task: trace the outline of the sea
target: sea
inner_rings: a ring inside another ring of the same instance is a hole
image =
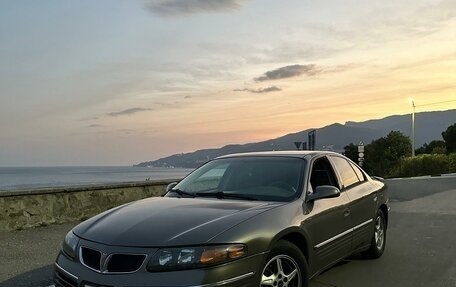
[[[192,169],[174,168],[146,167],[120,166],[78,166],[62,167],[0,167],[0,191],[10,191],[28,189],[55,187],[68,187],[88,185],[127,182],[139,182],[149,180],[180,179],[184,177],[192,171]]]

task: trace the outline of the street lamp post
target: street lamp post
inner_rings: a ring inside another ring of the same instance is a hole
[[[410,97],[409,100],[410,103],[413,109],[412,112],[412,157],[416,156],[415,155],[415,108],[417,107],[414,102],[414,99]],[[452,99],[452,100],[443,101],[431,103],[423,104],[418,105],[418,107],[428,106],[432,105],[441,104],[445,103],[456,102],[456,99]]]
[[[413,98],[410,98],[410,101],[413,109],[412,112],[412,157],[416,156],[415,155],[415,109],[416,107]]]

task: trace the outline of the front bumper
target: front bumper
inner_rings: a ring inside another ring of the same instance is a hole
[[[145,265],[139,270],[133,273],[123,274],[103,274],[92,270],[84,266],[77,260],[71,260],[61,252],[58,256],[55,265],[54,274],[55,287],[158,287],[217,287],[221,286],[228,287],[237,287],[258,286],[259,279],[258,274],[262,273],[258,270],[262,265],[266,259],[267,253],[258,254],[228,263],[209,268],[177,271],[161,272],[147,272]]]

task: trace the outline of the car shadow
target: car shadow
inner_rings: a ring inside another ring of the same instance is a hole
[[[359,253],[357,254],[351,255],[351,256],[344,259],[329,267],[320,273],[319,272],[318,276],[314,278],[316,278],[328,272],[329,271],[336,269],[342,266],[344,266],[352,262],[357,261],[368,261],[370,260],[365,258]]]
[[[336,270],[339,268],[347,266],[350,263],[364,261],[369,261],[372,259],[367,259],[362,256],[361,253],[356,254],[352,255],[351,256],[338,262],[324,270],[315,277],[310,281],[310,287],[339,287],[333,283],[326,282],[327,278],[328,277],[323,275],[327,273],[327,272]]]
[[[322,272],[320,273],[319,274],[317,277],[322,275],[326,273],[331,270],[335,269],[341,266],[343,266],[350,263],[351,260],[348,258],[338,262],[330,267],[329,267]]]

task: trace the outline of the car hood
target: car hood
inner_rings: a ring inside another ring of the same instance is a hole
[[[84,239],[104,244],[122,246],[154,247],[202,244],[224,231],[260,213],[283,204],[275,202],[264,202],[206,198],[174,198],[162,197],[160,198],[150,198],[123,205],[100,214],[76,226],[73,231],[76,235]]]

